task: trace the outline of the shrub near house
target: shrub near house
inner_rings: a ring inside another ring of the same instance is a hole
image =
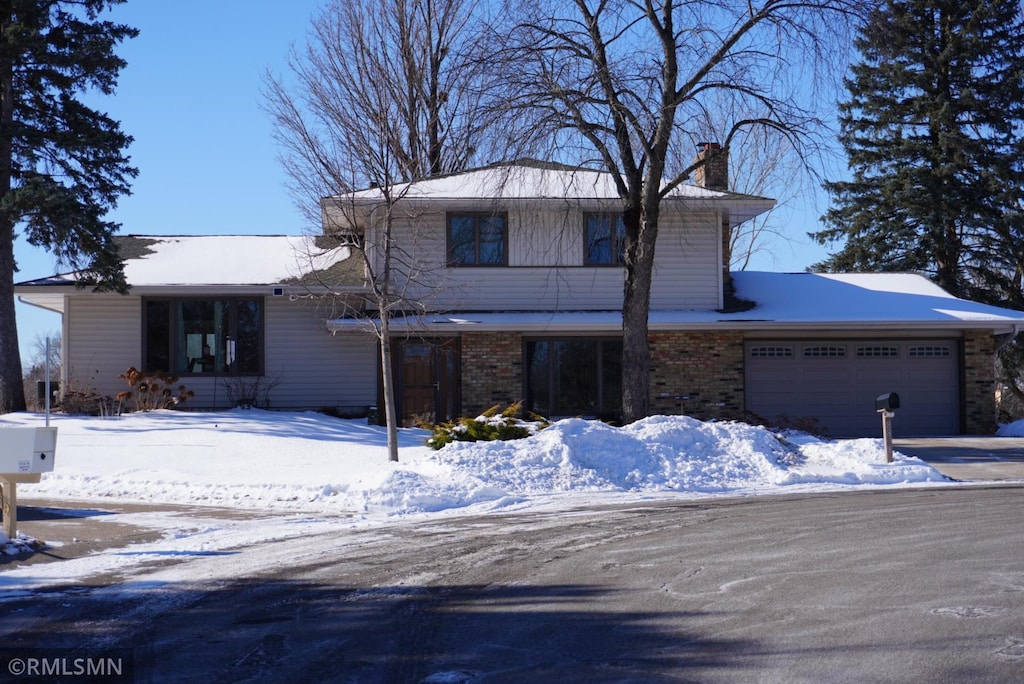
[[[432,433],[426,444],[436,450],[454,441],[464,441],[469,442],[519,439],[528,437],[549,426],[546,420],[538,416],[533,416],[534,420],[527,421],[520,418],[522,407],[521,403],[516,403],[499,412],[499,406],[492,407],[476,418],[463,418],[434,425],[425,425]]]
[[[132,411],[148,411],[175,408],[187,400],[195,396],[193,391],[187,389],[184,384],[180,384],[177,377],[158,372],[151,374],[144,373],[131,366],[119,378],[128,384],[131,390],[118,393],[116,397],[120,414],[122,407]]]

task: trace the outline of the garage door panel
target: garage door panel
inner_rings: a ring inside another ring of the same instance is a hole
[[[830,393],[815,391],[808,391],[802,394],[807,405],[813,407],[817,407],[823,411],[832,408],[841,409],[845,410],[855,401],[854,397],[842,395],[834,392]]]
[[[814,383],[825,383],[848,382],[851,378],[850,369],[844,368],[809,367],[797,374],[802,381]]]
[[[950,373],[948,369],[921,367],[916,367],[913,359],[908,361],[911,365],[906,371],[907,378],[912,382],[917,383],[922,385],[933,384],[937,386],[946,386],[951,380],[955,379],[955,374]]]
[[[896,364],[888,363],[883,366],[879,366],[870,361],[866,366],[860,366],[855,369],[855,377],[858,383],[886,386],[894,382],[901,382],[904,376],[904,370],[899,367]]]
[[[944,392],[907,392],[905,396],[901,394],[901,406],[906,408],[901,410],[901,413],[907,411],[918,412],[932,414],[949,407],[950,401]]]
[[[957,340],[884,340],[766,341],[748,342],[746,350],[746,398],[748,410],[765,417],[784,416],[788,419],[815,422],[831,436],[879,436],[881,421],[874,409],[874,398],[881,394],[895,391],[901,397],[901,406],[894,421],[894,433],[905,436],[957,434],[960,426],[959,349]],[[792,349],[791,356],[766,358],[756,352],[784,348]]]
[[[770,388],[776,386],[784,387],[792,382],[793,370],[791,367],[778,369],[770,368],[762,369],[761,374],[762,381],[766,387]]]

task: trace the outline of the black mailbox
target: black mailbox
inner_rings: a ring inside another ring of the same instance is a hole
[[[887,393],[878,396],[876,399],[876,411],[891,411],[900,408],[900,401],[897,393]]]

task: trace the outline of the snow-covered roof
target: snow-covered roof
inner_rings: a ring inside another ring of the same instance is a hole
[[[832,322],[852,324],[898,322],[930,323],[943,322],[1024,323],[1024,312],[961,299],[953,296],[921,275],[907,273],[849,274],[741,272],[733,274],[738,296],[758,303],[755,309],[731,316],[742,319],[764,319],[770,321],[798,323]]]
[[[346,248],[325,249],[317,245],[318,238],[309,236],[224,235],[172,236],[142,236],[131,235],[115,238],[125,262],[126,281],[133,287],[170,286],[218,286],[273,285],[295,282],[311,273],[324,272],[349,259],[351,252]],[[63,274],[28,282],[20,285],[58,285],[74,283],[75,274]]]
[[[350,249],[319,244],[324,239],[318,236],[242,235],[153,236],[129,235],[115,237],[124,261],[126,281],[135,290],[153,290],[184,287],[213,289],[258,288],[273,286],[315,287],[319,285],[359,288],[363,281],[362,259],[353,257]],[[22,301],[58,312],[64,311],[63,293],[75,287],[77,273],[60,274],[16,284],[15,291]]]
[[[392,192],[397,196],[421,199],[489,199],[556,198],[577,197],[603,199],[617,199],[619,194],[608,172],[587,168],[535,163],[509,163],[494,165],[448,175],[424,179],[396,185]],[[694,185],[678,185],[669,196],[714,199],[728,196],[734,193],[710,190]],[[338,196],[381,200],[382,194],[378,187]]]
[[[322,272],[351,256],[348,248],[325,249],[317,245],[315,236],[210,235],[206,236],[129,236],[143,247],[138,256],[126,252],[125,270],[127,282],[134,287],[160,285],[274,285],[296,280],[312,272]]]
[[[391,196],[405,201],[484,202],[522,200],[582,200],[617,201],[620,196],[610,173],[599,170],[537,162],[529,160],[497,164],[454,174],[398,184],[391,188]],[[695,204],[702,201],[727,210],[734,224],[772,209],[775,203],[772,199],[724,191],[710,190],[696,185],[682,184],[673,188],[666,197],[671,200],[687,200]],[[341,207],[349,202],[359,204],[374,204],[382,201],[383,196],[381,188],[372,188],[327,198]]]
[[[739,272],[733,274],[737,297],[754,302],[752,309],[728,313],[712,310],[652,310],[649,317],[651,330],[696,328],[757,329],[809,328],[818,329],[896,328],[945,329],[977,328],[1008,332],[1024,324],[1024,312],[958,299],[916,274],[838,274]],[[206,287],[211,288],[315,284],[322,282],[357,288],[362,282],[362,263],[345,248],[324,249],[317,245],[319,238],[307,236],[218,235],[214,236],[127,236],[119,238],[128,282],[134,288]],[[475,312],[427,316],[407,321],[407,327],[446,330],[612,331],[621,329],[620,311]],[[75,283],[73,273],[18,284],[17,291],[22,300],[56,310],[63,308],[61,292]],[[330,320],[328,328],[337,332],[359,326],[358,320]]]
[[[1024,312],[974,302],[954,297],[920,275],[902,273],[884,274],[842,274],[739,272],[733,274],[737,297],[754,302],[754,307],[741,311],[725,313],[714,310],[651,310],[649,317],[650,330],[688,329],[771,330],[797,329],[831,330],[962,329],[971,328],[1010,332],[1019,327],[1024,328]],[[506,330],[539,332],[554,331],[621,331],[621,313],[617,311],[556,311],[499,313],[475,312],[427,316],[405,321],[404,326],[441,331]],[[328,328],[338,332],[359,327],[359,321],[339,319],[328,322]],[[392,326],[401,327],[403,322],[395,321]]]

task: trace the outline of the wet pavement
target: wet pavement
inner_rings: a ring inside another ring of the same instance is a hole
[[[1024,438],[981,436],[953,436],[955,437],[899,438],[893,440],[894,450],[923,460],[946,476],[959,481],[991,481],[1024,480]]]

